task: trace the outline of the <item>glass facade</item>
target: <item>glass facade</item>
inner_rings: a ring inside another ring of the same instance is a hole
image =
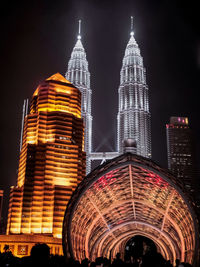
[[[195,165],[194,154],[193,137],[192,132],[189,126],[188,117],[170,117],[170,123],[166,125],[167,146],[168,162],[168,167],[172,172],[172,173],[183,181],[185,186],[188,191],[193,192],[195,185]]]

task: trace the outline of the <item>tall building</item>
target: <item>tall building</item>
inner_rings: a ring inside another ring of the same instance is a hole
[[[22,148],[20,152],[17,185],[11,188],[9,205],[7,229],[7,235],[15,234],[17,240],[16,234],[24,234],[29,243],[33,235],[40,235],[40,237],[33,237],[36,242],[41,242],[41,235],[48,236],[48,240],[42,239],[45,242],[49,243],[49,237],[52,237],[52,244],[58,242],[61,249],[62,226],[66,206],[73,192],[81,180],[85,175],[85,152],[83,151],[84,141],[84,130],[83,121],[81,118],[81,92],[62,76],[58,72],[40,84],[34,93],[31,101],[30,112],[25,118],[24,124]]]
[[[88,69],[88,62],[86,58],[86,53],[81,41],[81,22],[79,19],[79,33],[77,37],[77,41],[74,47],[72,52],[71,57],[68,63],[68,68],[66,74],[66,78],[81,91],[82,95],[81,108],[81,113],[84,123],[85,127],[84,150],[86,153],[86,173],[89,173],[91,169],[91,164],[89,159],[92,148],[92,125],[91,104],[91,100],[92,92],[90,88],[90,73]]]
[[[111,159],[123,153],[125,144],[127,143],[131,144],[131,152],[151,159],[151,138],[150,119],[149,104],[148,91],[148,87],[146,83],[146,71],[143,65],[143,59],[140,54],[140,50],[136,42],[134,37],[133,26],[133,17],[131,17],[131,27],[130,38],[126,48],[120,75],[120,85],[118,90],[119,98],[119,106],[117,118],[117,151],[113,152],[91,152],[89,159],[92,161],[100,160],[103,162],[109,159]]]
[[[194,189],[195,183],[195,165],[194,152],[193,139],[192,132],[189,126],[188,117],[170,117],[170,123],[166,125],[167,148],[168,160],[168,167],[174,175],[183,180],[186,189],[190,191]]]
[[[124,57],[120,74],[120,85],[118,90],[119,96],[119,102],[117,120],[118,125],[117,134],[117,148],[119,153],[123,153],[123,143],[125,139],[133,139],[135,143],[135,153],[142,156],[149,158],[151,157],[151,140],[150,121],[149,102],[148,91],[148,87],[146,83],[146,71],[143,65],[143,59],[140,53],[140,50],[136,41],[134,37],[133,26],[133,19],[131,16],[131,27],[130,38],[126,48]]]

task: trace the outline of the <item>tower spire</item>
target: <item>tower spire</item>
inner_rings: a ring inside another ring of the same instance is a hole
[[[84,150],[86,153],[86,171],[87,175],[90,172],[91,168],[90,154],[92,151],[92,124],[91,105],[92,91],[90,87],[90,73],[88,67],[88,62],[86,58],[86,53],[82,44],[81,37],[81,19],[78,22],[78,31],[77,40],[72,52],[71,57],[68,63],[68,68],[66,74],[66,79],[68,80],[79,89],[82,94],[81,105],[81,113],[84,123],[85,127],[84,144]]]
[[[79,20],[79,25],[78,38],[80,41],[81,37],[81,20]]]
[[[131,16],[131,30],[130,35],[133,36],[134,35],[133,26],[133,16]]]

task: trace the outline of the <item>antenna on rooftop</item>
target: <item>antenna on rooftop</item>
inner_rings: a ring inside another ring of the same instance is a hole
[[[27,116],[28,112],[28,99],[25,99],[24,101],[22,115],[21,129],[20,142],[20,152],[21,150],[23,141],[23,137],[24,123],[25,117]]]
[[[133,26],[133,16],[131,16],[131,30],[130,35],[133,36],[134,35]]]
[[[79,20],[79,28],[78,35],[78,39],[81,39],[81,20]]]

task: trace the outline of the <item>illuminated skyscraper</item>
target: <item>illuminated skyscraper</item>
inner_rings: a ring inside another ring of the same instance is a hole
[[[123,152],[123,143],[125,139],[133,139],[135,143],[135,149],[134,153],[150,158],[151,156],[151,140],[150,121],[149,102],[148,91],[148,87],[146,83],[146,71],[143,65],[143,59],[140,53],[140,50],[136,42],[134,37],[133,26],[133,19],[131,22],[131,29],[130,38],[126,48],[122,66],[120,74],[120,85],[118,90],[119,96],[119,103],[117,120],[118,124],[117,139],[117,144],[118,152],[121,153]]]
[[[30,112],[25,118],[24,124],[22,148],[20,154],[17,186],[11,188],[7,229],[7,234],[44,234],[49,235],[55,238],[61,238],[62,230],[62,223],[66,206],[74,190],[85,174],[85,152],[83,152],[84,140],[84,130],[83,121],[81,118],[81,92],[62,76],[58,72],[40,84],[34,93],[31,102]]]
[[[195,182],[195,163],[194,154],[193,137],[192,132],[189,126],[188,119],[187,117],[170,117],[170,123],[166,125],[167,146],[168,162],[168,167],[174,175],[183,180],[185,186],[187,190],[192,191],[194,190]]]
[[[68,69],[66,73],[66,78],[80,90],[82,94],[81,109],[81,113],[84,123],[85,129],[84,150],[86,153],[86,173],[90,173],[91,167],[89,157],[92,150],[92,125],[91,104],[91,100],[92,92],[90,88],[90,74],[88,68],[88,62],[86,58],[86,54],[83,46],[81,40],[81,21],[79,21],[79,33],[77,37],[77,41],[71,55],[71,57],[68,63]]]

